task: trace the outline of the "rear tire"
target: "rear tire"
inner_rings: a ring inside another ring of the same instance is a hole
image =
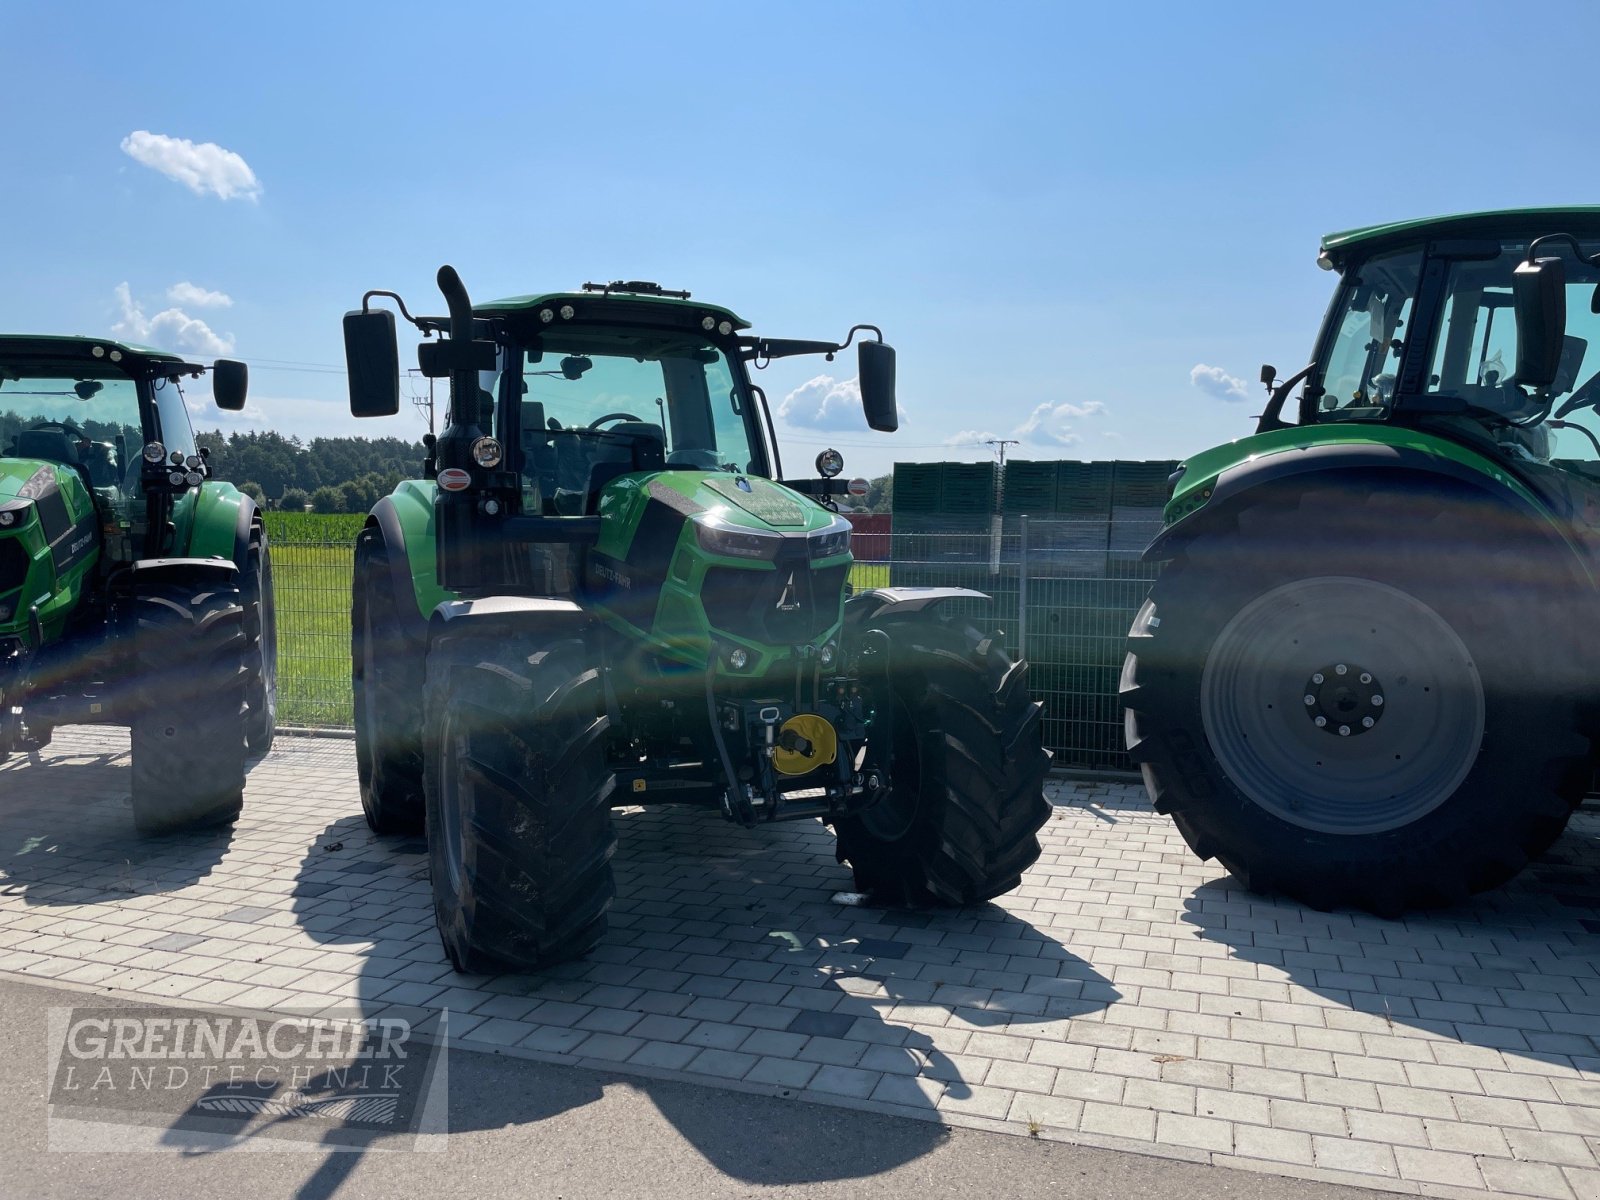
[[[358,535],[352,601],[352,677],[357,770],[363,809],[370,827],[378,834],[414,834],[424,828],[422,729],[425,646],[405,632],[415,621],[401,609],[393,584],[388,555],[380,530],[368,528]]]
[[[1158,810],[1169,815],[1201,859],[1215,858],[1252,890],[1280,892],[1319,909],[1350,905],[1390,917],[1412,908],[1450,904],[1506,881],[1553,842],[1582,798],[1590,771],[1575,589],[1557,555],[1519,527],[1500,534],[1512,515],[1436,493],[1388,493],[1326,485],[1240,513],[1238,528],[1203,534],[1167,567],[1132,626],[1122,680],[1127,744]]]
[[[244,621],[246,639],[245,658],[247,665],[246,699],[247,713],[247,747],[250,754],[260,756],[270,751],[275,737],[277,709],[277,623],[270,550],[265,529],[258,524],[252,526],[246,573],[243,583]]]
[[[615,891],[610,861],[616,843],[608,812],[615,779],[603,756],[607,729],[600,676],[578,638],[541,644],[516,632],[470,632],[438,637],[428,654],[426,799],[430,867],[437,923],[446,951],[458,971],[535,970],[584,955],[600,941]]]
[[[1042,791],[1050,760],[1041,740],[1041,705],[1028,695],[1026,662],[1013,662],[992,639],[961,617],[947,617],[936,611],[887,617],[880,625],[889,635],[893,683],[894,750],[891,793],[863,812],[836,823],[837,856],[852,866],[857,888],[879,904],[915,907],[976,904],[1014,889],[1042,851],[1036,835],[1051,813]]]
[[[176,583],[134,598],[136,668],[135,711],[131,724],[133,816],[136,828],[145,835],[223,824],[237,818],[242,806],[246,761],[246,723],[245,616],[239,593],[231,588],[198,590]]]

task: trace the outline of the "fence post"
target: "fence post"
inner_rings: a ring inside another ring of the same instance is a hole
[[[1018,617],[1017,660],[1026,660],[1027,624],[1028,561],[1029,557],[1029,516],[1023,513],[1020,518],[1019,570],[1018,591]]]

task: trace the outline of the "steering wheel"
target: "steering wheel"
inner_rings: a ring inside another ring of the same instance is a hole
[[[610,422],[624,420],[642,423],[642,419],[633,414],[624,412],[617,412],[604,415],[589,423],[586,428],[590,430],[597,430],[603,425]]]
[[[42,421],[30,426],[30,430],[60,429],[82,439],[87,440],[87,436],[79,425],[70,421]]]

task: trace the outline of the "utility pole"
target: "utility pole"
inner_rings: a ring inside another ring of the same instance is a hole
[[[1000,469],[1004,469],[1006,450],[1007,445],[1019,445],[1020,441],[1016,439],[987,439],[985,444],[997,447]]]

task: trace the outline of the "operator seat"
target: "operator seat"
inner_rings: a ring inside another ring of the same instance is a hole
[[[630,443],[611,438],[597,451],[597,459],[590,464],[584,499],[584,512],[591,514],[597,511],[599,494],[606,485],[621,475],[636,470],[660,469],[665,459],[665,436],[661,425],[648,422],[622,421],[610,427],[610,432],[630,438]]]
[[[75,442],[66,431],[52,428],[22,430],[16,436],[16,452],[18,457],[52,461],[66,466],[79,467],[82,463]]]

